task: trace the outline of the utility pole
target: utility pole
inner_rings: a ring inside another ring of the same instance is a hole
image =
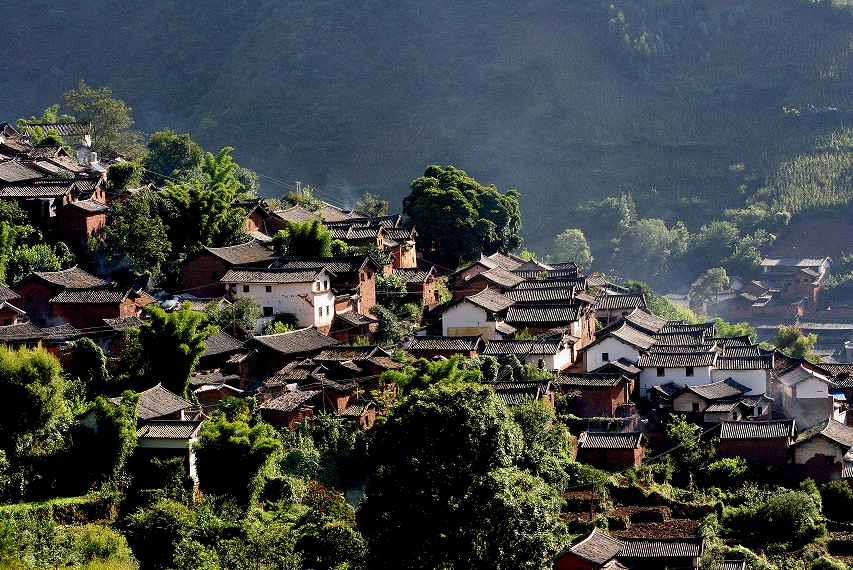
[[[296,182],[295,180],[296,188],[296,195],[300,196],[301,197],[302,196],[301,189],[301,182],[297,180]]]

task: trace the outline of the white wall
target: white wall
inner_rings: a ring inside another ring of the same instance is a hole
[[[682,385],[697,386],[711,383],[711,369],[709,365],[708,367],[693,367],[694,374],[691,378],[686,375],[686,368],[664,368],[664,376],[657,376],[657,371],[656,367],[644,368],[640,374],[640,396],[645,396],[649,388],[671,382],[674,382]]]
[[[639,351],[635,348],[629,345],[625,344],[613,337],[609,337],[586,351],[586,355],[587,371],[595,370],[608,362],[626,358],[632,362],[636,363],[639,357]],[[608,360],[602,360],[602,353],[608,353]]]
[[[804,380],[795,386],[795,394],[798,399],[819,398],[825,398],[829,397],[829,385],[825,382],[813,377]]]
[[[735,381],[751,389],[749,395],[764,394],[768,392],[767,383],[767,375],[765,370],[724,370],[714,369],[711,373],[711,382],[723,381],[730,377]]]
[[[334,295],[331,290],[329,275],[323,271],[317,281],[310,283],[269,284],[257,283],[236,285],[236,296],[241,297],[252,297],[258,300],[262,307],[272,307],[274,313],[291,313],[297,316],[299,327],[320,326],[330,325],[334,317]],[[244,292],[244,285],[248,285],[250,291]],[[271,288],[270,292],[265,291],[267,287]]]
[[[471,329],[479,329],[483,330],[488,329],[490,334],[487,340],[499,340],[503,338],[496,330],[496,322],[488,320],[488,315],[484,309],[466,300],[463,300],[445,311],[442,315],[442,330],[444,336],[468,336],[474,334],[481,334],[481,332],[471,332]]]

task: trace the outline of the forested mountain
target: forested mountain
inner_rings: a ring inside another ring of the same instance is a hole
[[[190,135],[207,149],[235,146],[236,161],[279,180],[301,180],[351,203],[366,189],[398,204],[427,164],[454,164],[487,184],[520,190],[526,244],[535,248],[567,227],[584,227],[575,209],[578,204],[631,192],[641,217],[684,220],[692,230],[751,199],[763,201],[768,211],[803,209],[803,198],[785,189],[804,177],[830,196],[825,203],[847,202],[851,142],[842,128],[853,116],[853,16],[845,0],[550,0],[506,3],[493,0],[325,2],[263,0],[52,2],[0,2],[5,54],[0,117],[9,121],[38,114],[83,78],[90,84],[108,86],[132,107],[137,128],[149,133],[168,127]],[[284,190],[267,183],[262,192],[275,197]],[[831,164],[816,175],[808,169]]]

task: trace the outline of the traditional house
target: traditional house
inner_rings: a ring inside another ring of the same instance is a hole
[[[617,416],[620,408],[627,405],[630,401],[631,390],[631,381],[621,373],[559,373],[551,383],[563,393],[576,393],[577,395],[569,398],[566,403],[568,412],[580,417],[608,417]]]
[[[795,475],[801,479],[810,478],[819,484],[853,476],[853,428],[836,421],[830,417],[799,434],[799,438],[790,447]]]
[[[104,288],[108,286],[107,282],[75,266],[69,269],[53,272],[33,272],[13,286],[13,290],[20,298],[19,305],[27,314],[34,323],[44,327],[54,323],[52,299],[65,290],[72,290],[77,291],[95,288]]]
[[[169,420],[152,420],[139,427],[136,434],[137,446],[134,459],[143,461],[147,458],[157,458],[163,460],[178,457],[182,458],[188,475],[197,482],[195,455],[193,445],[197,442],[203,420],[189,420],[185,421]]]
[[[779,393],[781,408],[787,417],[797,419],[798,425],[805,429],[831,418],[842,423],[846,423],[846,413],[840,398],[832,393],[837,387],[828,377],[802,364],[779,375],[777,379],[781,388]]]
[[[541,400],[545,402],[552,408],[554,407],[555,399],[553,388],[549,380],[536,380],[532,381],[497,381],[489,384],[494,390],[497,396],[508,406],[512,406]]]
[[[89,238],[97,235],[106,225],[106,214],[109,208],[104,202],[92,198],[83,200],[78,200],[66,205],[59,210],[55,224],[57,236],[71,247],[77,251],[83,251],[87,247]]]
[[[602,325],[606,326],[614,322],[618,319],[627,316],[636,309],[646,309],[646,303],[645,296],[642,294],[607,294],[595,296],[596,306],[596,310],[595,314],[596,318]]]
[[[0,326],[0,344],[11,350],[18,350],[24,348],[34,349],[43,347],[43,342],[48,335],[41,329],[28,322],[23,323]]]
[[[454,299],[457,300],[473,294],[486,288],[490,289],[498,293],[507,293],[525,280],[499,266],[482,272],[474,274],[468,279],[460,276],[456,281],[454,293]]]
[[[724,420],[739,420],[745,417],[751,417],[753,412],[751,402],[743,403],[742,399],[750,391],[748,387],[741,385],[729,378],[723,381],[702,385],[686,385],[681,392],[672,397],[672,410],[677,413],[685,415],[688,421],[699,424],[706,423],[717,423]],[[762,415],[769,410],[770,401],[768,397],[762,408],[758,415]]]
[[[563,327],[569,334],[579,339],[579,347],[583,347],[591,342],[594,336],[594,314],[581,304],[567,305],[524,305],[514,304],[507,309],[506,323],[519,330],[525,329],[532,333],[544,332]]]
[[[142,292],[110,287],[97,287],[99,288],[77,289],[66,288],[49,299],[49,307],[51,318],[49,322],[56,324],[68,324],[79,329],[87,329],[103,326],[103,319],[119,319],[140,316],[145,305],[155,302],[153,298]]]
[[[323,267],[309,269],[236,267],[229,270],[221,280],[228,288],[230,293],[238,297],[253,297],[260,303],[264,317],[271,317],[282,312],[294,314],[300,327],[315,327],[325,332],[329,331],[334,316],[335,298],[331,286],[332,274]]]
[[[343,419],[356,425],[359,429],[366,430],[371,428],[375,422],[377,407],[375,402],[364,399],[356,399],[350,401],[345,409],[339,414]]]
[[[417,267],[413,268],[395,268],[391,274],[405,283],[408,296],[415,302],[431,308],[437,306],[440,302],[440,297],[436,288],[435,269],[432,267],[426,270]]]
[[[619,539],[610,536],[594,527],[591,533],[573,545],[566,548],[555,556],[553,560],[553,570],[621,570],[626,568],[614,559],[622,549],[622,544]]]
[[[184,291],[198,297],[215,297],[222,296],[226,291],[226,287],[221,281],[222,277],[231,269],[238,266],[243,267],[267,267],[280,256],[256,239],[239,245],[216,248],[206,247],[200,251],[187,262],[182,273]]]
[[[760,421],[722,421],[720,435],[720,457],[725,458],[733,458],[742,457],[750,467],[762,469],[767,467],[786,468],[790,461],[789,448],[796,438],[797,434],[796,420],[788,420]]]
[[[417,358],[433,359],[437,357],[443,357],[448,358],[458,354],[468,358],[476,356],[484,349],[485,343],[480,335],[470,336],[414,336],[408,343],[404,343],[403,348],[413,356]]]
[[[416,241],[417,233],[414,228],[396,227],[392,228],[383,228],[383,246],[386,251],[390,252],[393,257],[392,265],[396,269],[411,269],[417,267],[417,262]]]
[[[719,353],[715,347],[708,350],[701,349],[690,351],[680,349],[671,352],[663,347],[659,350],[653,350],[641,355],[636,365],[641,368],[639,392],[641,397],[646,395],[649,389],[653,386],[670,382],[674,382],[690,386],[698,386],[711,383],[711,370],[714,366]]]
[[[370,315],[369,311],[376,303],[376,275],[382,272],[382,268],[368,255],[357,255],[326,258],[283,258],[273,263],[272,268],[299,269],[304,270],[325,268],[329,274],[331,286],[335,291],[337,299],[347,294],[346,306],[340,308],[339,312],[343,312],[348,309],[363,315]]]
[[[619,539],[623,546],[616,558],[619,562],[632,570],[659,570],[665,568],[695,569],[699,567],[699,562],[705,547],[704,538],[670,538],[652,539],[623,537]]]
[[[540,361],[544,364],[544,370],[559,371],[566,369],[574,362],[576,354],[575,345],[578,340],[570,336],[556,335],[550,338],[533,339],[493,340],[487,343],[481,354],[498,357],[511,354],[517,356],[521,362],[525,364],[538,365]]]
[[[264,421],[276,427],[285,427],[293,432],[299,423],[306,417],[314,417],[314,405],[309,402],[320,394],[321,390],[294,390],[284,392],[277,397],[260,405],[259,410]]]
[[[265,379],[270,377],[290,363],[316,355],[326,348],[339,345],[339,341],[322,334],[314,328],[304,328],[293,331],[271,335],[263,335],[255,336],[245,342],[244,347],[252,351],[244,364],[244,379],[249,380]]]
[[[452,302],[445,307],[442,313],[442,331],[444,336],[462,336],[479,335],[488,340],[497,340],[515,332],[516,328],[504,324],[508,309],[513,306],[513,302],[492,289],[485,288],[477,293]]]
[[[598,369],[610,362],[624,359],[634,364],[638,362],[641,353],[651,348],[655,343],[655,338],[643,331],[636,328],[626,321],[609,331],[599,333],[594,341],[581,350],[581,356],[584,370],[590,371]]]
[[[595,432],[585,431],[578,435],[576,457],[578,462],[585,463],[600,469],[611,470],[616,470],[640,466],[644,456],[644,448],[645,436],[640,432],[628,432],[624,433],[612,432]]]

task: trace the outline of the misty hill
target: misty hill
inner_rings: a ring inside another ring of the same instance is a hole
[[[235,146],[235,160],[268,176],[290,182],[299,179],[351,203],[366,189],[398,203],[427,164],[454,164],[483,183],[521,190],[527,244],[533,247],[567,227],[580,225],[571,218],[576,204],[631,191],[642,216],[682,219],[693,227],[763,190],[766,200],[777,200],[767,183],[783,166],[815,151],[853,116],[853,17],[843,1],[777,0],[650,0],[499,2],[493,0],[325,2],[214,0],[206,2],[116,0],[112,2],[2,2],[0,10],[5,50],[0,121],[38,114],[83,78],[91,85],[107,85],[133,108],[138,128],[150,133],[168,126],[191,136],[207,149]],[[266,183],[263,192],[277,197],[284,189]]]

